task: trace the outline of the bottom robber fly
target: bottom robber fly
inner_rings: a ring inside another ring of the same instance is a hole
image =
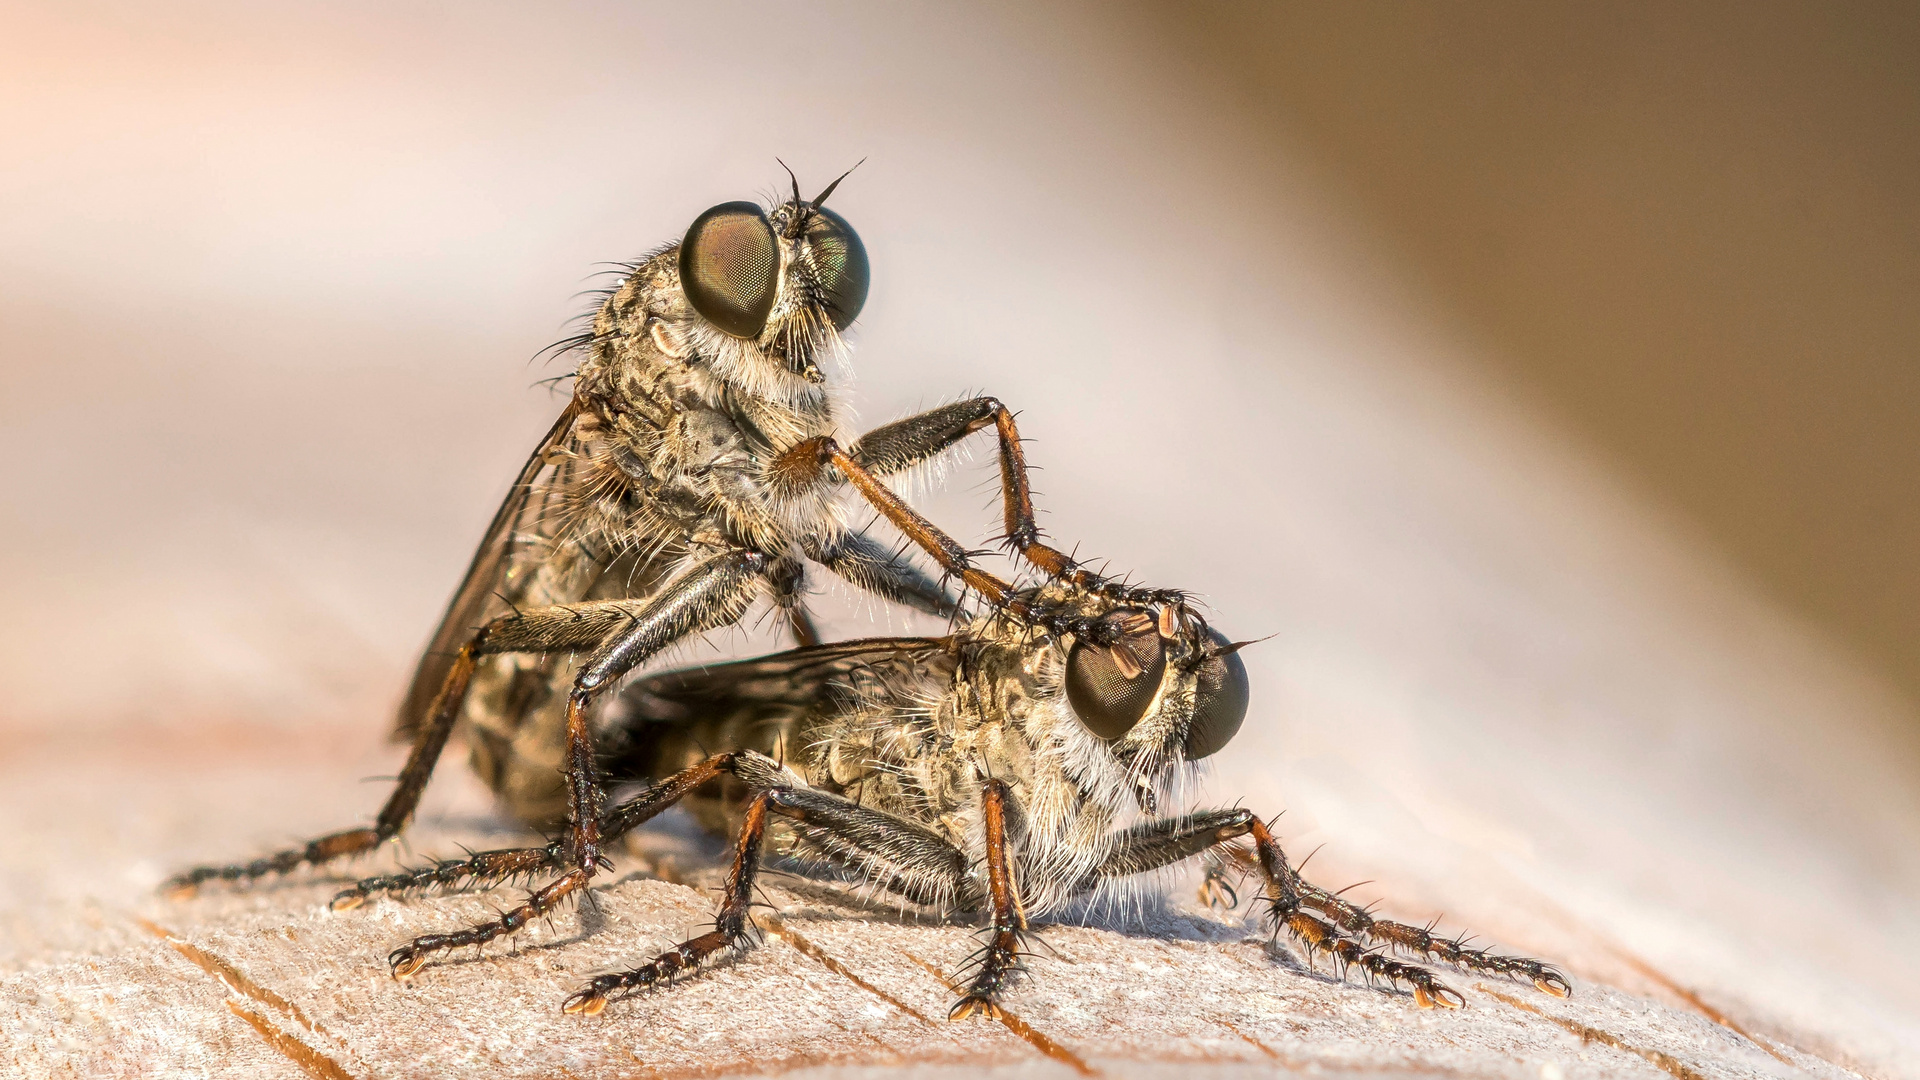
[[[1235,859],[1257,872],[1268,921],[1315,958],[1410,991],[1420,1006],[1460,1007],[1465,998],[1405,955],[1530,982],[1541,991],[1565,997],[1571,983],[1547,963],[1473,948],[1424,928],[1380,918],[1299,876],[1262,819],[1246,808],[1161,814],[1188,770],[1231,740],[1248,712],[1248,679],[1234,643],[1212,630],[1178,593],[1125,588],[1086,575],[1052,581],[943,638],[878,638],[809,647],[752,660],[656,674],[628,686],[604,722],[603,775],[649,785],[606,813],[600,829],[609,842],[683,800],[714,825],[744,801],[715,927],[627,971],[599,976],[565,1001],[568,1013],[597,1014],[615,997],[660,985],[751,947],[749,904],[770,834],[783,852],[828,867],[901,899],[943,911],[985,913],[989,930],[952,1017],[994,1013],[1018,966],[1027,922],[1125,879],[1206,855],[1211,864],[1202,896],[1232,895],[1221,870]],[[558,842],[547,847],[490,852],[362,882],[336,897],[335,908],[355,907],[369,896],[436,886],[484,886],[557,863],[565,856]],[[485,942],[517,928],[513,912],[469,930],[415,940],[389,958],[396,977],[410,977],[436,951]]]

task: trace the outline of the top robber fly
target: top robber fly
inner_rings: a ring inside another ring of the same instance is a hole
[[[454,726],[465,720],[476,769],[518,817],[533,824],[567,822],[565,872],[536,894],[535,916],[581,890],[603,864],[599,828],[602,798],[588,709],[623,675],[677,641],[738,622],[762,591],[785,613],[802,644],[816,640],[803,604],[807,560],[864,589],[923,611],[950,615],[958,606],[944,589],[884,545],[846,525],[838,499],[846,482],[942,567],[997,608],[1023,602],[969,564],[967,553],[906,506],[877,478],[919,465],[989,424],[997,427],[1008,543],[1048,577],[1098,581],[1038,538],[1019,438],[1010,412],[990,396],[950,405],[881,427],[842,448],[819,361],[834,352],[866,301],[870,275],[866,250],[848,221],[824,205],[838,179],[810,201],[794,195],[768,211],[750,202],[723,202],[698,216],[682,239],[636,261],[593,316],[591,332],[567,344],[581,352],[572,399],[532,454],[498,511],[418,667],[397,719],[412,752],[377,820],[248,863],[195,868],[169,882],[179,892],[212,880],[245,881],[370,851],[405,828]]]

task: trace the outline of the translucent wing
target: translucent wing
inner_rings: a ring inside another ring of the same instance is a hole
[[[628,723],[688,724],[728,717],[770,719],[795,715],[812,710],[868,679],[901,686],[934,684],[943,688],[954,672],[958,657],[952,638],[868,638],[811,646],[753,659],[665,671],[635,681],[620,694],[620,713]]]
[[[409,739],[425,720],[458,651],[473,631],[506,606],[497,598],[517,557],[517,541],[524,535],[529,520],[539,514],[542,500],[536,497],[557,451],[571,442],[581,407],[577,398],[570,403],[532,453],[494,517],[460,585],[419,662],[396,719],[396,737]]]
[[[626,688],[603,713],[600,737],[604,775],[615,780],[659,777],[718,751],[752,749],[786,760],[789,737],[802,729],[809,718],[830,715],[847,694],[881,689],[917,698],[945,692],[958,662],[952,639],[874,638],[812,646],[749,660],[668,671],[641,678]]]

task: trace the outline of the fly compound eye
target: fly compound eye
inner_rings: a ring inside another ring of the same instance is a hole
[[[1207,757],[1224,747],[1242,726],[1249,704],[1249,681],[1245,665],[1236,651],[1208,657],[1201,665],[1196,676],[1195,707],[1185,740],[1185,756],[1190,761]],[[1229,649],[1232,643],[1217,631],[1209,629],[1208,639],[1209,651]]]
[[[857,318],[866,300],[870,282],[870,267],[864,246],[856,233],[843,217],[831,210],[816,207],[812,212],[807,223],[806,232],[827,310],[836,329],[843,331]]]
[[[764,328],[776,298],[779,257],[774,231],[758,204],[738,200],[714,206],[699,216],[688,230],[679,250],[679,271],[684,294],[696,312],[725,333],[740,338],[756,338]]]
[[[1128,610],[1108,615],[1105,621],[1120,632],[1119,640],[1110,647],[1082,641],[1076,643],[1068,655],[1065,683],[1069,703],[1080,720],[1093,734],[1110,741],[1123,737],[1144,715],[1159,689],[1165,666],[1164,649],[1153,619],[1142,611]]]

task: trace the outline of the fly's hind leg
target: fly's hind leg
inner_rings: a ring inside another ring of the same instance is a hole
[[[714,756],[658,784],[611,811],[603,821],[609,838],[651,818],[697,787],[725,771],[755,790],[738,835],[713,929],[669,949],[635,969],[598,976],[562,1004],[565,1012],[596,1016],[612,998],[662,985],[751,947],[753,929],[748,913],[770,813],[782,817],[811,849],[838,865],[866,874],[867,879],[919,903],[966,906],[974,903],[965,855],[930,829],[810,788],[773,760],[749,750]]]
[[[353,909],[375,895],[407,895],[427,891],[479,891],[544,871],[565,872],[568,846],[563,837],[542,846],[477,852],[464,859],[440,860],[428,866],[363,879],[335,896],[330,906],[337,911]],[[715,757],[658,782],[603,814],[599,830],[602,845],[613,842],[679,801],[686,793],[725,770],[724,758]]]
[[[165,888],[175,896],[189,895],[207,881],[251,882],[265,876],[287,873],[306,865],[318,865],[371,850],[400,834],[412,817],[460,713],[475,668],[476,658],[485,651],[493,626],[481,629],[458,653],[431,708],[428,721],[416,730],[411,750],[393,790],[372,826],[350,829],[323,836],[304,845],[245,863],[198,867],[171,879]]]
[[[661,649],[688,636],[733,623],[743,615],[768,571],[768,559],[755,551],[723,552],[697,565],[643,602],[611,601],[532,611],[504,618],[491,626],[487,644],[494,651],[554,652],[592,649],[574,680],[566,705],[567,739],[565,763],[568,821],[561,875],[495,919],[451,933],[420,936],[389,954],[390,971],[398,979],[411,978],[435,953],[484,944],[516,932],[583,890],[604,863],[600,852],[602,790],[597,773],[596,751],[586,712],[597,697],[631,669]]]
[[[567,851],[563,840],[555,840],[543,847],[492,850],[475,853],[464,859],[439,860],[431,865],[362,879],[352,886],[338,893],[329,903],[333,911],[345,911],[358,907],[371,897],[378,895],[411,895],[429,891],[442,893],[483,890],[545,871],[560,869]]]

